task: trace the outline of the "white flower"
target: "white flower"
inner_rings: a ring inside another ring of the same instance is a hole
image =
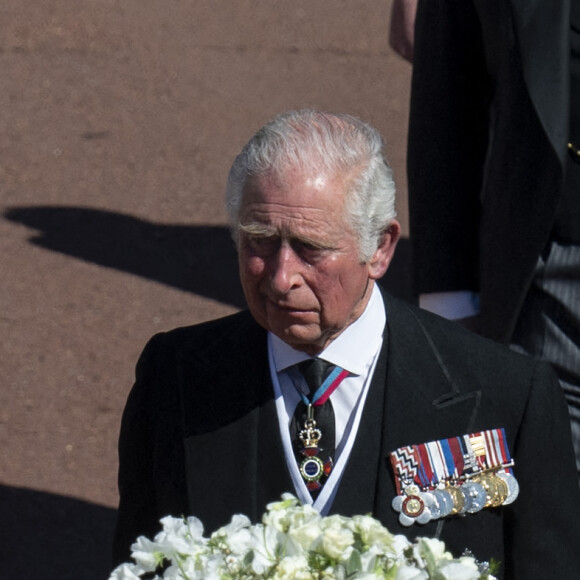
[[[283,535],[276,529],[268,526],[260,525],[255,525],[252,531],[252,542],[253,558],[251,564],[251,568],[252,572],[258,575],[263,575],[276,564],[276,557],[282,543]]]
[[[267,510],[262,519],[263,523],[272,526],[281,531],[286,532],[289,524],[288,517],[289,509],[296,509],[300,502],[292,495],[287,493],[282,495],[282,501],[278,502],[274,502],[267,505]]]
[[[322,532],[321,545],[323,552],[333,559],[341,561],[347,560],[353,550],[351,548],[355,541],[354,535],[352,531],[348,526],[348,521],[340,516],[328,516],[325,520]]]
[[[294,507],[300,505],[299,501],[293,494],[289,493],[283,493],[281,497],[281,501],[269,503],[266,507],[267,507],[267,513],[270,512],[280,510],[286,510],[291,507]]]
[[[458,562],[469,568],[473,570],[478,570],[478,566],[473,556],[460,556],[462,557],[458,558]]]
[[[145,571],[154,571],[164,558],[164,551],[163,547],[141,535],[131,547],[132,556],[136,563],[140,567]]]
[[[163,530],[155,536],[155,541],[157,553],[162,553],[170,560],[174,559],[180,554],[188,554],[193,555],[203,549],[207,541],[203,536],[203,526],[200,520],[194,517],[190,517],[186,519],[167,516],[161,519]]]
[[[477,566],[474,561],[472,566],[467,562],[450,562],[440,567],[438,571],[440,575],[441,579],[450,580],[477,580],[480,576]]]
[[[404,565],[398,568],[395,580],[426,580],[429,578],[427,574],[424,570],[420,570],[415,567]]]
[[[413,543],[403,536],[394,536],[376,520],[369,516],[344,517],[336,515],[323,517],[309,505],[301,505],[293,495],[285,494],[280,502],[271,503],[260,524],[253,525],[246,516],[238,515],[208,538],[203,537],[203,524],[196,518],[183,519],[166,517],[161,520],[163,528],[152,540],[140,536],[131,548],[135,563],[121,565],[112,572],[109,580],[139,580],[145,575],[156,580],[343,580],[482,580],[489,577],[480,575],[477,564],[471,555],[454,560],[442,541],[421,537]]]
[[[314,577],[309,567],[307,559],[303,556],[291,556],[282,558],[276,568],[272,578],[276,580],[314,580]]]
[[[411,545],[411,542],[404,535],[398,534],[393,537],[392,548],[397,558],[398,559],[402,559],[404,551],[408,549]]]
[[[129,564],[125,563],[114,569],[109,579],[110,580],[141,580],[139,575],[143,571],[137,566],[133,564]]]
[[[370,573],[374,571],[378,561],[380,557],[384,555],[384,550],[380,546],[374,545],[365,550],[360,554],[361,567],[361,573]]]
[[[435,568],[438,562],[452,560],[452,555],[448,552],[446,552],[445,545],[442,541],[432,538],[418,538],[417,543],[413,545],[413,557],[420,569],[431,568]]]
[[[233,553],[238,555],[242,555],[252,548],[252,535],[249,529],[244,528],[236,531],[232,533],[227,536],[227,543],[230,549]]]
[[[359,534],[364,545],[368,546],[377,545],[389,546],[392,544],[394,537],[379,521],[369,516],[358,515],[352,518],[352,527],[353,531]]]
[[[245,528],[249,528],[251,526],[251,522],[247,516],[238,514],[233,516],[231,522],[225,526],[219,529],[216,533],[223,533],[229,536]]]
[[[431,538],[419,538],[419,547],[423,555],[427,556],[428,555],[432,556],[436,561],[443,560],[449,560],[453,558],[450,553],[446,551],[445,544],[441,541],[437,539]]]
[[[320,537],[322,533],[321,525],[322,519],[316,510],[308,506],[309,509],[300,512],[289,518],[288,535],[294,541],[304,550],[308,550],[312,548]]]

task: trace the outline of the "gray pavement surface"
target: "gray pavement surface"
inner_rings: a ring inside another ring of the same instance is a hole
[[[405,155],[410,67],[388,48],[390,0],[227,1],[220,0],[3,0],[0,10],[0,273],[0,377],[0,579],[98,579],[108,577],[110,537],[117,503],[116,476],[116,444],[121,414],[133,377],[134,364],[147,339],[156,332],[228,314],[244,306],[222,202],[225,179],[234,156],[255,130],[277,113],[292,108],[313,107],[356,114],[382,130],[399,187],[399,214],[407,236]],[[408,248],[405,239],[384,285],[396,294],[409,297]]]

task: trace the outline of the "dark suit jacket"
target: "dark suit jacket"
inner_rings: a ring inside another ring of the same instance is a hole
[[[416,288],[419,293],[462,290],[480,291],[483,334],[501,341],[509,341],[533,275],[534,267],[549,238],[561,194],[569,123],[570,0],[420,0],[416,22],[409,134],[408,165],[410,220]]]
[[[464,331],[456,325],[387,297],[387,334],[365,406],[359,431],[331,512],[348,515],[371,513],[395,533],[432,536],[438,534],[458,556],[468,547],[482,560],[493,557],[504,562],[510,579],[571,578],[580,570],[580,498],[573,460],[566,409],[559,386],[548,367]],[[284,459],[267,360],[266,333],[245,313],[155,336],[147,346],[137,366],[137,380],[127,403],[121,432],[119,484],[121,497],[115,547],[116,561],[128,560],[128,547],[140,533],[152,537],[160,528],[158,521],[164,515],[194,514],[205,523],[207,533],[228,522],[234,513],[244,513],[257,522],[267,503],[293,488]],[[515,504],[412,528],[402,528],[390,504],[396,492],[388,455],[398,447],[504,426],[522,490]]]

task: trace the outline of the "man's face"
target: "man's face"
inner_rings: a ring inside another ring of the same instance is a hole
[[[311,354],[316,354],[362,314],[370,296],[374,279],[383,275],[393,252],[382,266],[360,263],[358,241],[345,219],[345,184],[338,178],[330,179],[321,175],[311,176],[293,172],[280,181],[267,177],[250,178],[246,184],[240,215],[240,233],[239,256],[241,281],[250,310],[258,323],[293,347]]]

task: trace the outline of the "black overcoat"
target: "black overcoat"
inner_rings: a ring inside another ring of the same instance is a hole
[[[375,515],[395,534],[440,536],[457,556],[469,547],[481,561],[492,557],[503,562],[509,579],[574,578],[580,570],[580,497],[570,439],[567,411],[559,385],[549,367],[468,332],[456,325],[386,295],[387,324],[384,344],[363,412],[363,417],[331,513]],[[158,519],[165,515],[196,515],[204,522],[207,534],[242,512],[256,521],[264,511],[266,504],[293,490],[282,447],[267,360],[266,332],[256,324],[247,311],[225,318],[155,336],[146,347],[137,366],[137,377],[125,410],[120,438],[120,505],[115,547],[116,562],[127,560],[129,547],[139,534],[151,537],[160,529]],[[396,492],[388,454],[399,446],[421,443],[504,426],[522,492],[512,505],[407,529],[399,525],[391,503]]]
[[[480,292],[482,333],[499,341],[509,341],[534,274],[535,264],[548,242],[561,197],[569,129],[570,23],[570,0],[419,0],[416,24],[409,132],[408,167],[410,226],[417,293],[469,290]]]

